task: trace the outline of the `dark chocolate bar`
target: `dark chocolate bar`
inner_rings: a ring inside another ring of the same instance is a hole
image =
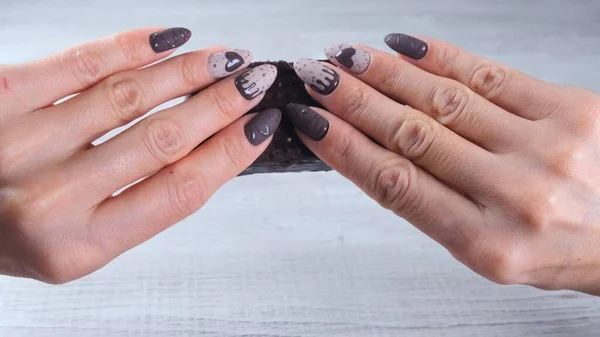
[[[284,113],[282,121],[279,128],[274,135],[271,143],[262,155],[249,167],[240,174],[241,176],[262,173],[306,172],[313,171],[328,171],[332,169],[322,161],[303,144],[296,134],[294,128]],[[266,64],[270,64],[276,66],[278,70],[277,78],[273,84],[266,92],[261,102],[247,113],[259,112],[271,108],[277,108],[281,110],[289,103],[298,103],[315,107],[322,107],[306,91],[304,84],[294,71],[293,63],[282,61],[276,62],[254,62],[249,65],[250,68]]]

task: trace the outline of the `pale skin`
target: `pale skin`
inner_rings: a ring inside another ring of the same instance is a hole
[[[600,97],[583,89],[547,83],[440,41],[421,36],[430,45],[426,57],[416,60],[359,45],[371,53],[372,60],[366,71],[358,75],[338,68],[339,86],[327,96],[308,88],[310,94],[327,109],[314,109],[331,123],[326,136],[318,142],[298,133],[312,151],[382,205],[408,221],[449,250],[454,257],[482,276],[501,284],[527,284],[543,289],[570,289],[600,296],[600,180],[596,173],[600,164]],[[64,283],[85,276],[201,208],[220,186],[234,177],[257,158],[269,142],[254,147],[244,138],[243,125],[251,116],[240,117],[263,97],[245,101],[236,90],[231,77],[216,83],[206,72],[206,57],[221,47],[184,54],[141,70],[136,69],[165,58],[173,51],[155,54],[146,43],[152,28],[123,33],[75,48],[85,62],[75,61],[73,50],[34,63],[0,67],[0,273],[55,283]],[[153,115],[108,142],[92,147],[91,142],[106,132],[131,121],[161,103],[196,90],[202,90],[194,99]],[[144,177],[149,177],[115,197],[113,192]],[[81,91],[80,96],[53,106],[58,99]],[[210,141],[191,151],[211,135]],[[118,89],[118,83],[125,83],[126,90]]]

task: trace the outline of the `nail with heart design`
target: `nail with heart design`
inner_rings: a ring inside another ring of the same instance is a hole
[[[251,144],[255,146],[259,145],[274,134],[281,122],[282,113],[279,109],[272,108],[263,111],[259,113],[246,124],[244,129],[246,137]]]
[[[175,28],[170,28],[163,31],[154,33],[150,35],[149,40],[151,47],[155,53],[159,53],[179,47],[186,43],[190,39],[192,34],[191,31],[185,28],[177,27],[173,27]]]
[[[294,63],[294,67],[295,71],[302,81],[319,93],[323,95],[329,95],[336,89],[339,83],[339,74],[334,70],[315,60],[307,59],[302,59]]]
[[[240,75],[235,81],[235,86],[243,97],[248,100],[251,100],[257,97],[270,88],[277,76],[277,68],[269,64],[254,67]]]
[[[237,71],[238,71],[248,66],[251,62],[253,58],[252,53],[248,51],[239,49],[230,50],[217,52],[211,55],[208,60],[208,72],[213,78],[218,79],[226,77]]]
[[[368,68],[371,61],[371,54],[364,50],[348,44],[336,44],[325,49],[325,54],[330,61],[335,64],[349,70],[351,72],[357,74],[363,74]]]

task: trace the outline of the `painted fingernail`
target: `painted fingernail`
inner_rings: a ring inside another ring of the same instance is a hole
[[[245,134],[248,140],[251,144],[256,146],[261,144],[267,139],[272,136],[279,126],[282,114],[279,109],[272,108],[260,112],[245,125]]]
[[[221,51],[211,55],[208,60],[208,70],[211,76],[216,79],[224,78],[241,69],[248,66],[252,60],[252,56],[251,52],[244,50],[234,49],[236,50]]]
[[[313,140],[318,141],[323,139],[326,135],[329,129],[329,122],[325,118],[309,107],[305,105],[295,103],[287,104],[284,109],[285,113],[295,128]]]
[[[371,61],[371,57],[370,53],[362,49],[346,44],[336,44],[325,49],[325,54],[332,63],[345,68],[352,72],[352,73],[361,74],[365,72],[369,66]]]
[[[317,61],[309,59],[302,59],[294,63],[294,67],[295,71],[302,81],[319,93],[323,95],[330,95],[337,87],[340,79],[338,73],[334,70]]]
[[[390,48],[399,53],[408,57],[412,58],[416,60],[422,59],[426,54],[428,50],[428,46],[426,42],[408,35],[396,33],[388,34],[385,38],[385,42]]]
[[[156,53],[160,53],[168,50],[180,47],[184,44],[190,39],[192,34],[191,31],[185,28],[176,27],[167,29],[161,32],[157,32],[150,35],[149,41],[152,48]]]
[[[258,96],[268,89],[273,83],[277,76],[277,68],[272,65],[262,65],[253,68],[239,76],[235,82],[235,86],[243,97],[248,100],[251,100]]]

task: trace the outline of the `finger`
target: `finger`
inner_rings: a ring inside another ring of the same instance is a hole
[[[397,101],[402,102],[431,116],[443,125],[472,142],[492,152],[512,151],[517,147],[527,143],[531,135],[530,131],[533,126],[530,121],[514,115],[491,103],[462,84],[450,79],[428,73],[401,59],[380,51],[347,45],[333,45],[326,50],[326,54],[331,61],[347,69],[359,79],[380,92]],[[354,53],[353,57],[344,57],[349,53]],[[352,67],[344,67],[343,62],[349,66],[352,61]]]
[[[205,88],[222,78],[247,67],[253,58],[249,51],[239,50],[224,50],[218,47],[184,54],[146,68],[119,73],[109,77],[85,92],[63,103],[35,112],[39,127],[36,133],[40,139],[56,137],[54,131],[45,137],[40,135],[51,132],[47,126],[52,123],[60,125],[65,136],[53,142],[53,146],[67,150],[67,154],[84,147],[107,132],[130,122],[142,116],[155,107],[170,100]]]
[[[355,78],[343,72],[339,73],[330,68],[324,70],[325,64],[310,60],[302,60],[295,63],[295,68],[300,78],[313,87],[309,92],[313,98],[334,114],[346,121],[386,148],[405,157],[426,170],[445,183],[468,193],[473,196],[479,196],[482,192],[482,186],[490,185],[491,177],[498,173],[498,158],[493,154],[464,139],[421,112],[397,103]],[[319,83],[332,83],[336,80],[328,81],[328,78],[338,78],[339,85],[327,86],[327,90],[322,91]],[[325,74],[330,77],[325,77],[320,74]]]
[[[93,216],[90,237],[102,248],[109,260],[149,239],[202,207],[214,193],[225,183],[238,175],[258,158],[271,141],[273,132],[277,129],[281,119],[281,112],[275,108],[257,114],[245,116],[221,131],[182,160],[164,168],[149,178],[127,189],[119,195],[108,199],[98,206]]]
[[[401,55],[403,59],[433,74],[453,79],[467,86],[483,97],[512,113],[530,120],[537,120],[542,119],[549,115],[562,101],[561,88],[557,86],[529,76],[507,66],[475,55],[448,43],[430,38],[419,39],[403,34],[388,34],[385,39],[386,44]]]
[[[235,78],[228,78],[204,90],[185,102],[169,109],[153,114],[122,133],[106,142],[88,150],[77,156],[67,164],[66,172],[79,172],[79,178],[72,189],[81,195],[87,195],[93,204],[100,202],[121,188],[137,181],[184,157],[199,144],[243,115],[259,102],[268,88],[276,78],[277,68],[271,65],[263,65],[251,69]]]
[[[169,56],[174,49],[184,44],[191,36],[191,32],[184,28],[172,28],[156,33],[157,28],[144,28],[120,33],[76,46],[55,55],[27,64],[11,67],[2,73],[3,81],[15,100],[12,108],[12,112],[26,112],[48,106],[65,97],[83,91],[111,74],[144,66]]]
[[[308,148],[334,169],[354,183],[384,207],[393,211],[398,215],[406,219],[429,236],[453,252],[457,252],[468,247],[473,240],[481,235],[483,216],[479,207],[404,158],[377,145],[351,125],[322,109],[313,109],[293,104],[286,107],[285,113],[297,129],[299,136]]]

